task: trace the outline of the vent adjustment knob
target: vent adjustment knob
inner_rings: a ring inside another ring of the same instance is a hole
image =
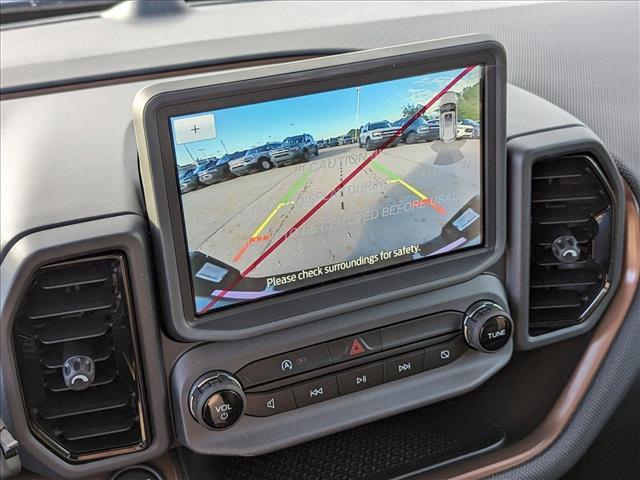
[[[66,360],[63,365],[63,376],[66,386],[72,390],[79,391],[87,389],[92,385],[95,378],[95,366],[94,362],[90,357],[83,355],[74,355]]]
[[[552,242],[552,252],[556,259],[564,263],[574,263],[579,259],[581,251],[577,239],[572,235],[560,235]]]
[[[195,383],[190,392],[189,405],[192,416],[201,424],[212,430],[221,430],[230,427],[237,422],[242,415],[245,403],[245,397],[241,385],[237,379],[227,372],[217,371],[204,375]]]
[[[491,301],[484,300],[475,303],[469,308],[465,314],[464,325],[464,335],[466,340],[470,347],[482,352],[491,353],[496,351],[506,345],[511,337],[513,326],[511,318],[504,308],[497,304]]]

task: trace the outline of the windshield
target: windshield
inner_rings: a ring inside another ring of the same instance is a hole
[[[412,126],[417,126],[424,125],[428,122],[422,117],[418,117],[412,122]],[[410,120],[412,119],[410,118],[404,118],[392,124],[395,126],[402,126]]]
[[[265,144],[264,146],[254,148],[249,150],[247,154],[248,155],[257,154],[255,153],[260,153],[264,152],[268,150],[268,148]]]
[[[304,137],[301,135],[297,135],[299,136],[289,137],[288,137],[284,140],[283,145],[288,145],[300,143],[302,142]]]
[[[370,130],[377,129],[388,128],[392,126],[390,122],[386,121],[380,121],[382,122],[378,122],[370,124],[369,128]]]
[[[193,174],[194,168],[189,168],[179,172],[179,179],[182,180],[189,176]]]

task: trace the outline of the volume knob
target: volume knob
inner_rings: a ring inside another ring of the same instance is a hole
[[[469,308],[465,314],[464,325],[464,335],[467,342],[470,347],[480,351],[489,353],[494,352],[506,345],[511,337],[513,326],[511,318],[504,308],[493,302],[484,300],[475,303]]]
[[[241,385],[238,380],[229,373],[218,371],[203,375],[193,386],[190,393],[189,404],[192,416],[201,424],[212,430],[221,430],[230,427],[237,422],[242,415],[245,403],[245,397]]]

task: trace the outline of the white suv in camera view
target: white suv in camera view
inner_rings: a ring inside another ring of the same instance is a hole
[[[364,125],[360,133],[359,142],[360,147],[365,147],[366,151],[374,150],[382,145],[391,137],[396,134],[399,129],[398,127],[394,127],[389,121],[385,120],[381,121],[373,122]],[[390,146],[395,146],[399,143],[400,139],[398,136]]]

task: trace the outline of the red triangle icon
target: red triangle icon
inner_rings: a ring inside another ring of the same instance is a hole
[[[358,338],[355,338],[352,343],[350,349],[349,356],[353,356],[361,354],[365,352],[365,349]]]

